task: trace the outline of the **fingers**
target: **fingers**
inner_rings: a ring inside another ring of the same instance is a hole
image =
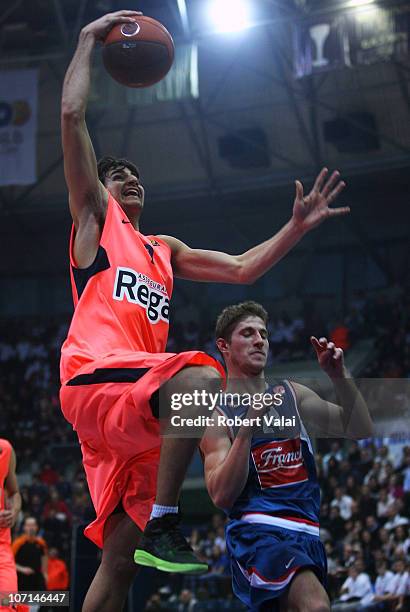
[[[296,191],[296,199],[301,200],[303,200],[303,186],[301,182],[297,180],[295,181]]]
[[[323,168],[319,174],[316,179],[312,190],[315,191],[320,191],[322,187],[324,181],[328,173],[328,169],[327,168]]]
[[[319,341],[315,336],[311,336],[310,339],[312,345],[316,352],[318,357],[324,352],[327,350],[327,339],[322,337]]]
[[[337,360],[340,359],[343,355],[343,350],[340,348],[335,346],[334,342],[328,342],[326,338],[322,338],[321,337],[320,342],[322,349],[324,353],[325,351],[329,353],[329,357],[335,359],[333,360]]]
[[[105,16],[109,19],[109,23],[113,25],[115,24],[122,23],[135,22],[135,18],[142,15],[142,12],[133,11],[127,10],[120,11],[114,12]]]
[[[350,207],[339,207],[341,208],[332,209],[328,209],[328,217],[332,217],[345,215],[349,213],[350,213]]]
[[[322,348],[322,347],[319,341],[315,336],[311,336],[310,339],[312,346],[317,350],[321,350]]]
[[[346,184],[344,181],[340,181],[334,189],[327,196],[326,195],[328,204],[329,204],[336,199],[343,189],[345,188]],[[324,195],[324,191],[323,194],[321,195]]]
[[[328,342],[327,337],[322,337],[318,340],[315,336],[311,336],[310,339],[312,345],[318,352],[322,353],[328,350],[331,355],[336,359],[341,358],[343,354],[343,350],[340,348],[335,346],[334,342]]]
[[[340,175],[339,171],[335,170],[330,177],[324,186],[322,190],[322,195],[326,197],[327,197],[333,188],[337,180],[340,176]]]
[[[112,15],[110,16],[129,16],[142,15],[143,13],[139,11],[125,10],[121,10],[110,14]]]
[[[135,19],[136,15],[132,16],[134,17],[126,16],[119,15],[117,16],[113,16],[110,20],[109,22],[112,26],[117,24],[124,23],[135,23]]]

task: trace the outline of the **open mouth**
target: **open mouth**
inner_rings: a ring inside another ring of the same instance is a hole
[[[137,197],[141,199],[142,197],[142,193],[140,189],[136,187],[127,187],[123,192],[123,196],[127,197],[130,196]]]

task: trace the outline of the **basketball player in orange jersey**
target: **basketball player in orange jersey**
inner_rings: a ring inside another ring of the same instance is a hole
[[[17,575],[14,557],[11,546],[11,530],[16,520],[21,507],[21,499],[16,474],[16,459],[14,451],[11,444],[6,440],[0,438],[0,611],[14,609],[7,604],[8,600],[3,594],[17,591]]]
[[[224,375],[220,365],[204,353],[192,351],[176,355],[164,353],[168,336],[169,308],[174,275],[190,280],[251,284],[280,260],[305,234],[327,218],[348,213],[348,208],[330,209],[330,205],[345,186],[335,171],[327,181],[327,169],[321,170],[309,195],[304,198],[302,185],[298,180],[292,217],[274,237],[240,255],[191,248],[174,237],[145,235],[140,232],[139,223],[144,203],[144,190],[136,167],[125,159],[105,158],[97,163],[85,120],[90,84],[91,58],[95,46],[115,24],[136,21],[141,12],[121,11],[106,15],[84,27],[80,34],[78,45],[65,77],[62,96],[62,138],[65,174],[73,223],[70,248],[71,277],[75,311],[61,357],[61,402],[63,413],[77,431],[82,449],[85,470],[97,518],[86,530],[86,535],[103,549],[102,561],[84,602],[84,612],[120,610],[136,571],[132,554],[144,527],[144,533],[134,560],[166,571],[200,573],[208,568],[196,558],[178,528],[178,498],[186,470],[199,439],[163,438],[159,457],[160,441],[157,408],[153,399],[165,380],[189,393],[199,388],[207,390]]]

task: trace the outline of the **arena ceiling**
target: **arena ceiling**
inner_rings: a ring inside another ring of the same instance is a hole
[[[137,8],[163,22],[173,35],[177,45],[194,40],[199,46],[199,99],[158,103],[150,106],[124,105],[120,90],[102,70],[99,49],[95,61],[98,83],[89,106],[88,122],[97,155],[108,154],[125,156],[139,163],[147,191],[146,223],[150,230],[173,233],[197,245],[206,234],[210,248],[223,237],[224,248],[238,251],[268,236],[289,213],[295,177],[309,182],[322,165],[340,169],[352,187],[349,198],[357,203],[356,223],[349,222],[339,240],[359,241],[377,257],[373,242],[383,240],[382,228],[391,227],[384,239],[405,238],[406,228],[401,215],[408,215],[405,204],[408,199],[408,169],[410,165],[410,60],[387,61],[353,68],[342,68],[299,79],[294,77],[292,32],[295,24],[319,15],[339,14],[353,4],[346,1],[257,0],[253,27],[238,35],[214,35],[205,19],[205,0],[141,0],[136,7],[133,2],[70,0],[16,0],[0,11],[0,69],[38,67],[40,72],[39,119],[37,150],[38,182],[30,187],[4,187],[0,189],[1,236],[13,240],[0,265],[3,272],[17,268],[20,260],[28,271],[33,262],[44,261],[45,266],[61,265],[59,256],[51,261],[41,237],[47,234],[50,251],[59,253],[69,224],[59,128],[60,97],[63,78],[81,26],[106,12],[123,8]],[[263,160],[259,166],[236,167],[220,153],[221,139],[238,130],[243,143],[256,130],[263,134]],[[343,152],[325,138],[325,123],[343,117],[351,131],[378,138],[377,149]],[[397,204],[398,218],[393,219],[385,204],[390,192]],[[371,114],[375,124],[361,124],[363,113]],[[29,240],[33,251],[29,259],[21,248]],[[409,5],[409,2],[384,2],[383,5]],[[114,90],[119,94],[107,98],[104,92]],[[329,233],[330,245],[339,236]]]

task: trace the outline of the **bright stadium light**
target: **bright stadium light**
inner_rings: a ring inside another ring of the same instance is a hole
[[[358,8],[366,6],[374,3],[374,0],[349,0],[348,4],[347,5],[348,8]]]
[[[217,31],[222,33],[237,32],[246,28],[250,25],[251,12],[248,0],[211,0],[209,7],[209,14]]]

